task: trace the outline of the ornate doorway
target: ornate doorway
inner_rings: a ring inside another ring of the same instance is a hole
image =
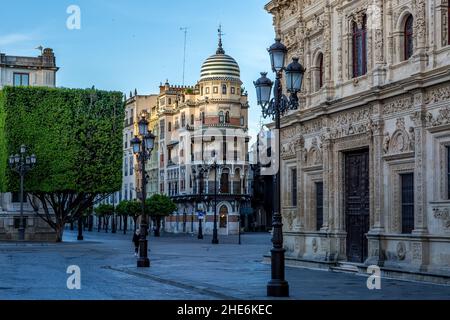
[[[222,205],[219,212],[219,225],[220,229],[227,229],[228,223],[228,209],[226,205]]]
[[[370,228],[370,203],[369,158],[369,150],[360,150],[355,152],[345,153],[345,214],[347,237],[347,257],[349,262],[355,262],[362,263],[368,258],[368,247],[367,234]]]

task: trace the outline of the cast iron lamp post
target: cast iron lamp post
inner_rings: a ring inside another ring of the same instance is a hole
[[[148,227],[148,221],[145,207],[146,195],[146,184],[147,180],[145,168],[146,162],[150,159],[152,150],[154,149],[155,137],[152,133],[148,131],[148,127],[149,123],[145,115],[142,115],[138,124],[139,132],[139,136],[135,136],[135,138],[131,140],[134,154],[135,154],[140,165],[141,177],[141,198],[142,214],[140,228],[140,238],[139,242],[140,244],[139,251],[140,255],[137,264],[137,268],[146,268],[150,267],[150,261],[148,257],[148,243],[147,239]]]
[[[214,171],[214,218],[213,233],[212,244],[219,244],[218,234],[217,221],[217,199],[218,195],[217,180],[217,170],[219,166],[217,162],[217,159],[215,155],[212,159],[212,163],[203,163],[202,168],[203,172],[209,172],[209,170],[213,169]]]
[[[274,44],[269,49],[272,69],[276,76],[275,84],[266,77],[268,73],[261,73],[261,78],[254,82],[256,88],[258,105],[262,106],[262,113],[265,118],[270,117],[275,120],[275,128],[278,134],[278,151],[277,162],[272,162],[278,166],[275,178],[275,195],[273,218],[273,237],[272,239],[273,247],[271,251],[271,279],[267,286],[267,295],[270,297],[289,297],[289,285],[285,278],[285,250],[283,247],[283,237],[281,207],[281,171],[280,142],[279,131],[281,127],[281,116],[289,111],[298,109],[299,103],[297,93],[301,91],[302,83],[305,70],[299,62],[299,58],[294,58],[292,63],[285,67],[285,63],[287,52],[287,48],[281,43],[280,39],[276,39]],[[291,93],[288,99],[283,93],[281,80],[285,71],[287,92]],[[273,87],[274,98],[272,100],[270,95]]]
[[[27,148],[25,145],[21,145],[20,150],[20,154],[12,155],[9,158],[9,165],[11,169],[16,172],[20,175],[20,193],[19,197],[20,205],[20,212],[19,235],[19,240],[21,241],[25,240],[25,225],[23,208],[24,202],[24,178],[27,173],[35,167],[37,160],[35,155],[33,153],[31,156],[27,155]]]

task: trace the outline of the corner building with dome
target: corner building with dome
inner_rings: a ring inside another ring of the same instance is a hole
[[[201,68],[200,79],[195,86],[175,86],[167,82],[161,85],[156,107],[151,111],[157,113],[159,121],[156,131],[157,139],[159,143],[159,178],[159,193],[169,195],[177,205],[178,210],[166,218],[164,228],[166,232],[179,233],[198,233],[201,218],[203,234],[212,235],[215,217],[219,236],[238,234],[240,214],[250,203],[248,180],[249,169],[248,160],[248,111],[249,107],[247,93],[243,91],[239,65],[232,57],[226,54],[220,37],[217,51],[204,62]]]

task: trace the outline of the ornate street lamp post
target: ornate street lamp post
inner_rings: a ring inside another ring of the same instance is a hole
[[[279,131],[281,127],[281,117],[290,110],[294,110],[298,109],[299,101],[297,94],[301,90],[303,78],[305,70],[299,62],[299,58],[293,58],[293,62],[285,68],[285,63],[287,52],[287,48],[281,43],[280,39],[276,39],[274,44],[268,50],[270,54],[272,69],[276,76],[275,85],[271,80],[267,78],[267,73],[261,73],[261,78],[254,82],[256,88],[258,105],[262,106],[262,113],[265,118],[270,117],[275,120],[275,128],[279,136]],[[280,168],[281,162],[280,149],[280,136],[278,140],[277,172],[275,178],[275,195],[273,218],[273,237],[272,239],[273,247],[271,251],[271,260],[272,278],[267,286],[267,295],[270,297],[289,297],[289,285],[285,278],[285,250],[283,247],[283,237],[281,207],[281,177]],[[287,91],[290,95],[289,99],[284,95],[281,82],[283,75],[285,71]],[[272,100],[270,95],[273,87],[274,98]]]
[[[138,124],[139,130],[139,135],[134,138],[131,142],[134,154],[137,156],[138,163],[140,164],[141,180],[141,198],[142,214],[140,228],[140,245],[139,249],[140,255],[137,264],[137,268],[146,268],[150,267],[150,261],[148,257],[148,243],[147,239],[148,227],[148,220],[145,207],[146,195],[146,186],[147,178],[145,168],[145,164],[151,157],[151,153],[154,149],[155,137],[152,133],[148,131],[148,127],[149,123],[145,115],[142,115]]]
[[[219,166],[217,162],[217,158],[214,152],[214,155],[212,159],[211,158],[212,163],[208,163],[204,162],[201,166],[202,173],[203,172],[209,172],[212,168],[214,171],[214,216],[213,233],[212,244],[219,244],[218,234],[217,221],[217,201],[218,197],[217,178],[217,170]]]
[[[9,158],[9,165],[11,169],[16,172],[20,175],[20,193],[19,197],[20,205],[20,212],[19,235],[19,240],[21,241],[25,240],[25,225],[23,208],[24,200],[24,178],[27,173],[34,168],[37,162],[37,158],[34,154],[30,155],[27,155],[27,148],[24,144],[20,148],[20,154],[12,155]]]

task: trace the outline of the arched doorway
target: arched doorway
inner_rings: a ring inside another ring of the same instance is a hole
[[[220,208],[219,215],[219,225],[220,229],[224,229],[226,230],[228,226],[228,208],[226,205],[222,205]]]

